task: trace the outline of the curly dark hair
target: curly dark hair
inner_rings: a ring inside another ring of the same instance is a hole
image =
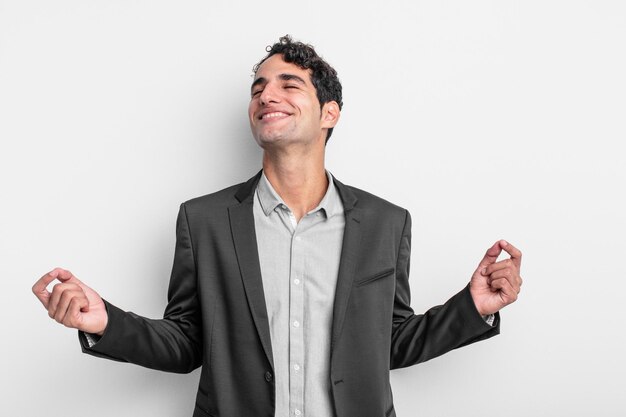
[[[293,41],[289,34],[279,38],[278,42],[266,48],[267,56],[265,57],[252,68],[255,75],[259,68],[267,59],[276,54],[281,54],[284,61],[289,63],[293,63],[304,69],[311,70],[311,81],[316,90],[317,96],[321,108],[326,102],[334,101],[338,104],[340,111],[343,105],[342,96],[342,87],[337,75],[336,70],[332,67],[317,54],[313,46],[297,41]],[[329,128],[326,139],[327,143],[332,133],[333,128]]]

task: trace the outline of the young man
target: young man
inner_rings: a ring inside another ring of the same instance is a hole
[[[520,252],[506,241],[497,241],[486,253],[467,286],[443,305],[416,316],[410,307],[409,270],[411,220],[407,211],[368,193],[342,184],[324,169],[325,145],[341,115],[341,87],[335,71],[308,46],[283,36],[256,67],[249,108],[249,122],[255,140],[263,149],[263,170],[248,181],[182,204],[177,221],[177,241],[166,309],[162,320],[147,319],[121,310],[107,302],[68,271],[58,268],[44,275],[32,288],[52,318],[78,331],[83,350],[92,355],[174,372],[188,372],[202,365],[194,416],[395,416],[389,380],[389,370],[425,361],[458,347],[493,336],[499,332],[499,310],[516,299],[520,289]],[[50,294],[45,287],[55,279],[59,281]],[[496,262],[502,250],[511,258]]]

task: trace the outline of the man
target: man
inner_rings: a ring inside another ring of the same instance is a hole
[[[283,36],[256,67],[249,107],[250,126],[255,140],[263,149],[263,170],[246,182],[182,204],[177,221],[177,241],[166,309],[162,320],[147,319],[121,310],[107,302],[68,271],[58,268],[44,275],[32,288],[52,318],[77,330],[85,353],[173,372],[188,372],[202,365],[194,416],[395,416],[388,371],[424,361],[461,346],[498,334],[500,309],[516,299],[520,289],[520,252],[506,241],[497,241],[486,253],[467,286],[443,305],[416,316],[410,307],[409,270],[411,220],[407,211],[368,193],[342,184],[324,169],[325,145],[341,115],[341,87],[336,72],[309,47]],[[502,250],[510,254],[510,259],[496,261]],[[59,281],[50,294],[45,287],[55,279]]]

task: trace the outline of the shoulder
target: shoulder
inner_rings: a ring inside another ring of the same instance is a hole
[[[387,210],[398,211],[405,211],[405,209],[383,198],[369,192],[353,186],[346,186],[357,196],[359,203],[365,204],[369,206],[375,207]]]
[[[410,215],[406,209],[395,204],[387,200],[362,189],[349,185],[345,185],[340,182],[335,180],[338,189],[344,200],[354,198],[354,207],[363,213],[367,217],[374,217],[378,219],[385,218],[393,222],[399,222],[404,223]]]
[[[187,210],[203,210],[210,208],[227,207],[237,202],[235,195],[244,183],[243,182],[238,184],[232,185],[216,192],[193,198],[182,203]]]
[[[182,203],[181,207],[185,209],[187,213],[194,212],[202,212],[213,211],[227,208],[237,204],[243,203],[247,201],[252,201],[251,197],[256,189],[256,186],[260,177],[261,170],[256,175],[244,182],[239,183],[209,194],[194,198]]]
[[[394,247],[399,248],[403,237],[410,236],[411,230],[411,218],[408,210],[393,203],[385,199],[356,187],[344,185],[344,193],[352,195],[354,199],[353,215],[346,214],[346,220],[351,218],[360,224],[360,228],[362,236],[362,241],[366,247],[372,248],[377,247]]]

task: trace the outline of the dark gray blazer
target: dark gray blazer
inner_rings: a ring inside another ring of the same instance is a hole
[[[136,364],[160,370],[183,373],[202,367],[193,417],[274,416],[275,394],[272,347],[259,263],[253,216],[253,196],[261,173],[246,182],[182,204],[177,221],[177,240],[166,309],[162,320],[149,319],[121,310],[106,301],[109,318],[107,330],[97,344],[89,349],[84,336],[80,335],[83,351],[92,355]],[[496,335],[499,331],[499,316],[494,327],[487,325],[476,310],[467,287],[441,306],[434,307],[422,315],[415,315],[410,306],[409,271],[411,219],[407,211],[373,195],[335,181],[345,209],[346,221],[333,315],[331,349],[331,393],[337,417],[370,417],[395,416],[389,378],[390,369],[404,367],[433,358],[453,349]]]

